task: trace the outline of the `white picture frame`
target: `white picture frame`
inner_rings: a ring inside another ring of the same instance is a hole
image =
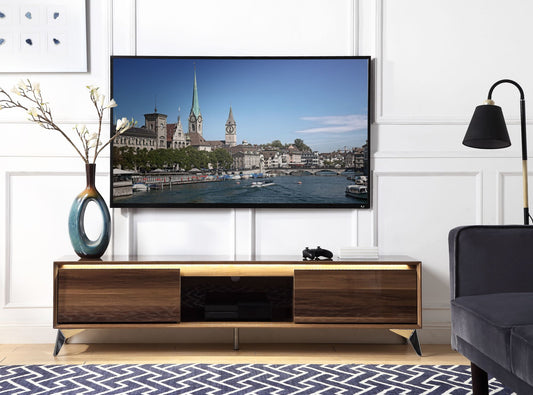
[[[0,0],[0,72],[87,72],[86,4],[86,0]]]

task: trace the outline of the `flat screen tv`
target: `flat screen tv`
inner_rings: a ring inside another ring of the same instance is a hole
[[[114,56],[111,60],[111,95],[119,105],[111,111],[111,131],[114,132],[116,120],[124,117],[136,119],[137,125],[116,138],[111,147],[111,207],[221,207],[244,208],[370,208],[370,57],[204,57]]]

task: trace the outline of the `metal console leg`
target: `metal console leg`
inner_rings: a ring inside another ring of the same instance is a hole
[[[239,350],[239,328],[233,328],[233,346],[234,350]]]
[[[418,356],[422,356],[421,348],[419,342],[416,330],[408,330],[390,329],[390,331],[395,333],[407,339],[408,343],[411,345]]]
[[[54,357],[57,356],[60,351],[62,347],[67,341],[69,339],[73,336],[79,333],[84,331],[84,329],[72,329],[70,330],[66,329],[62,330],[58,329],[56,339],[53,355]]]

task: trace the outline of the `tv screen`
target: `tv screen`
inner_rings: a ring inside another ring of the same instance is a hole
[[[111,60],[111,94],[119,106],[112,109],[111,134],[115,129],[116,121],[124,117],[136,119],[137,125],[116,138],[111,147],[111,207],[224,207],[249,208],[370,208],[370,126],[369,115],[370,93],[370,57],[163,57],[113,56]]]

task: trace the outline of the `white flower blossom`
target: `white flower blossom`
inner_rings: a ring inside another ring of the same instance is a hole
[[[128,120],[125,116],[117,121],[116,129],[117,133],[119,131],[126,126],[127,126],[128,122]]]
[[[91,139],[93,140],[90,140],[88,144],[88,148],[95,148],[97,145],[97,140],[95,139]],[[102,144],[102,143],[100,140],[98,143],[98,146],[101,146]]]
[[[39,95],[40,95],[41,91],[40,90],[40,84],[39,82],[35,82],[33,85],[33,89],[36,94]]]
[[[87,141],[90,142],[94,140],[94,141],[98,139],[99,136],[98,133],[94,132],[87,137]],[[82,126],[85,128],[86,131],[85,125]]]
[[[33,107],[29,108],[31,109],[28,109],[27,113],[31,116],[33,117],[31,118],[37,118],[38,116],[37,109]]]
[[[98,94],[97,89],[98,91],[98,88],[93,86],[87,86],[87,87],[90,91],[90,97],[93,102],[97,100]]]
[[[11,90],[11,92],[15,94],[20,96],[21,94],[19,90],[15,85]]]
[[[132,119],[130,122],[125,116],[117,121],[116,130],[115,135],[120,135],[134,126],[137,123]]]
[[[76,130],[80,136],[80,137],[84,137],[89,133],[87,128],[85,124],[81,125],[76,125]]]
[[[90,95],[92,100],[96,102],[98,102],[100,97],[100,95],[98,92],[99,87],[96,87],[92,85],[86,87],[90,90]]]
[[[17,88],[24,91],[26,88],[26,82],[25,84],[24,80],[19,80],[19,82],[17,84]]]
[[[112,98],[106,107],[107,108],[112,108],[117,107],[117,104],[115,100],[113,99]]]

